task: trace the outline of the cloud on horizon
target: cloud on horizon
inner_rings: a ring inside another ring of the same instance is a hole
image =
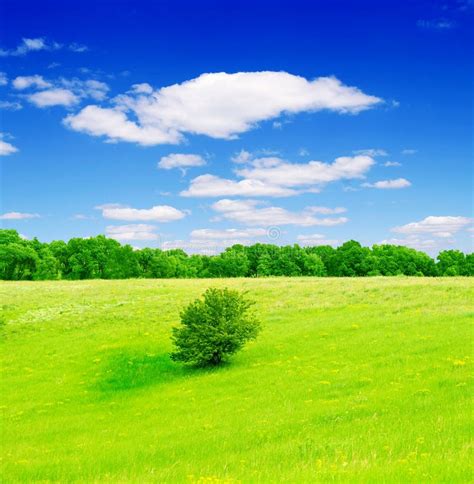
[[[301,226],[333,226],[343,224],[349,220],[345,217],[331,218],[318,218],[313,215],[316,213],[321,213],[321,207],[307,207],[300,212],[291,212],[281,207],[269,206],[262,206],[262,202],[251,200],[240,200],[222,199],[212,205],[213,210],[217,212],[219,216],[225,219],[235,221],[247,226],[264,226],[270,224],[274,226],[292,225]]]
[[[106,228],[106,236],[114,239],[120,241],[138,240],[145,241],[154,241],[159,240],[160,236],[154,232],[157,228],[153,225],[145,224],[128,224],[130,225],[108,226]]]
[[[409,223],[405,225],[392,228],[391,231],[396,233],[405,234],[411,236],[422,234],[430,234],[435,237],[446,238],[452,237],[455,234],[472,223],[472,219],[467,217],[459,216],[429,216],[420,221]]]
[[[27,219],[40,218],[40,215],[36,213],[11,212],[8,212],[0,215],[0,219],[3,220],[23,220]]]

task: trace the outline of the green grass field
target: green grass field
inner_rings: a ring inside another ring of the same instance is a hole
[[[470,399],[474,279],[454,278],[278,279],[85,281],[77,282],[16,282],[0,284],[2,312],[1,391],[1,482],[171,482],[228,483],[239,482],[401,482],[472,482],[472,408]],[[264,325],[261,335],[225,366],[214,370],[188,370],[169,360],[171,326],[179,322],[179,309],[211,286],[249,290]]]

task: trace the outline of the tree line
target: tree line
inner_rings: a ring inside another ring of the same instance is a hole
[[[335,248],[331,246],[301,247],[297,244],[285,246],[257,243],[250,246],[234,245],[218,255],[189,255],[181,249],[163,250],[156,248],[146,248],[138,250],[101,235],[89,238],[73,238],[67,242],[61,241],[43,243],[36,239],[26,241],[14,230],[0,230],[0,280],[56,280],[151,278],[205,278],[228,277],[302,276],[339,277],[372,276],[474,276],[474,254],[465,254],[458,250],[445,250],[440,252],[435,260],[423,252],[411,248],[386,244],[363,247],[359,242],[351,240]]]

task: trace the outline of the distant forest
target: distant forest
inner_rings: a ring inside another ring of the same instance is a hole
[[[43,243],[35,239],[26,241],[14,230],[0,230],[0,280],[58,280],[148,278],[200,278],[290,276],[346,277],[367,276],[474,276],[474,254],[465,254],[458,250],[447,250],[440,252],[435,260],[425,253],[404,246],[386,245],[375,245],[371,248],[361,246],[359,242],[351,240],[336,248],[329,246],[302,247],[295,245],[281,246],[257,243],[250,246],[234,245],[218,255],[189,255],[181,249],[163,250],[155,248],[134,249],[129,245],[122,245],[115,240],[100,236],[89,238],[73,238],[67,242],[61,241]]]

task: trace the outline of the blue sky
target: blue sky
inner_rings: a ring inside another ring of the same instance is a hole
[[[26,237],[47,241],[105,234],[136,247],[183,247],[189,252],[215,252],[232,243],[264,242],[337,245],[351,238],[368,245],[385,241],[411,246],[434,254],[446,247],[472,251],[472,40],[473,2],[466,0],[431,2],[267,1],[93,1],[72,2],[4,0],[0,8],[0,99],[1,227],[16,229]]]

